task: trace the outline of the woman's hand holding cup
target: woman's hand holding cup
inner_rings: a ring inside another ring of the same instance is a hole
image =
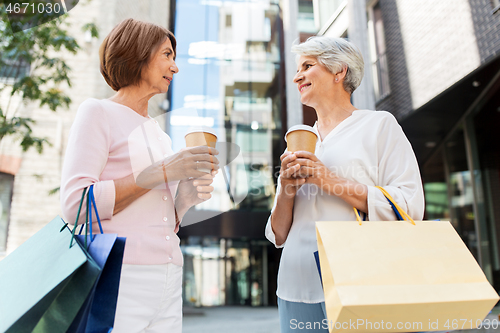
[[[136,184],[143,188],[152,189],[163,183],[188,179],[198,178],[209,175],[215,176],[219,168],[219,161],[215,156],[219,154],[216,149],[204,146],[188,148],[181,149],[179,153],[170,156],[153,164],[141,172],[136,179]]]
[[[185,148],[178,153],[162,161],[162,167],[164,171],[165,181],[167,182],[186,179],[199,178],[210,174],[215,175],[219,168],[219,162],[216,156],[220,153],[214,148],[203,146],[197,146],[199,147]]]
[[[187,148],[181,150],[182,154],[190,153],[194,157],[194,163],[186,163],[186,177],[179,183],[178,192],[178,196],[176,199],[176,208],[183,214],[186,210],[195,205],[203,202],[211,198],[211,194],[215,188],[211,185],[216,174],[219,168],[219,160],[214,156],[220,153],[214,148],[217,140],[216,134],[211,128],[203,127],[190,128],[185,136],[186,144]],[[190,155],[185,158],[190,158]]]
[[[301,175],[301,165],[297,161],[297,156],[295,152],[305,150],[314,154],[318,136],[312,127],[305,125],[296,125],[289,129],[285,136],[285,140],[287,143],[287,151],[280,157],[281,161],[281,168],[280,172],[281,180],[281,184],[284,194],[290,196],[294,196],[296,192],[306,181],[307,175]]]
[[[296,177],[296,173],[301,169],[299,163],[289,167],[290,164],[294,162],[297,158],[294,153],[287,151],[280,156],[281,163],[280,178],[281,184],[282,194],[289,196],[295,196],[297,191],[305,182],[305,178]]]

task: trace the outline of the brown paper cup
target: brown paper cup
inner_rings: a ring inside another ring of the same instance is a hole
[[[202,127],[196,127],[190,128],[185,136],[186,146],[187,147],[208,146],[215,149],[217,138],[215,131],[211,127]],[[199,168],[199,170],[203,172],[210,173],[212,170]]]
[[[296,125],[289,129],[285,136],[285,140],[287,143],[287,150],[291,152],[302,151],[306,151],[310,152],[314,154],[318,136],[312,127],[305,125]]]
[[[202,132],[192,132],[194,133],[190,133],[185,136],[186,144],[187,147],[205,146],[209,146],[213,148],[215,148],[216,140],[217,142],[217,137],[214,135],[210,133]]]

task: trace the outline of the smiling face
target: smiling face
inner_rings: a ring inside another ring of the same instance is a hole
[[[141,85],[145,85],[156,93],[163,93],[167,92],[173,78],[173,75],[179,71],[175,63],[175,56],[170,39],[167,38],[165,42],[163,42],[156,52],[152,54],[151,59],[149,63],[142,72],[142,80]]]
[[[319,103],[320,103],[321,99],[327,98],[331,98],[334,88],[336,75],[332,73],[314,57],[310,56],[302,56],[299,57],[297,73],[292,81],[297,84],[301,97],[301,102],[306,105],[313,107]]]

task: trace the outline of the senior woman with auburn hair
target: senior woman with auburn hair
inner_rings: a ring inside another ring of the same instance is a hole
[[[314,127],[319,136],[314,154],[302,151],[292,153],[287,151],[281,156],[281,167],[275,203],[266,227],[266,237],[278,248],[283,248],[278,277],[278,298],[281,332],[295,332],[302,329],[312,332],[328,332],[323,290],[313,254],[317,249],[315,221],[347,221],[356,219],[353,207],[366,214],[369,221],[395,220],[395,216],[387,200],[377,186],[382,186],[413,219],[419,220],[423,217],[424,201],[422,185],[418,165],[411,146],[398,123],[390,113],[383,111],[359,110],[351,104],[351,95],[361,82],[363,76],[364,64],[361,54],[355,46],[344,39],[327,37],[312,37],[291,49],[297,56],[298,70],[293,80],[300,92],[302,103],[315,109],[318,119]]]
[[[175,63],[176,43],[174,35],[165,28],[149,23],[128,19],[115,27],[104,40],[100,49],[100,70],[105,80],[117,93],[110,98],[101,100],[90,98],[80,105],[70,133],[62,174],[61,201],[64,217],[70,221],[75,221],[83,189],[93,184],[97,208],[101,218],[104,231],[127,238],[120,284],[114,329],[116,333],[153,332],[182,332],[182,300],[181,295],[183,259],[177,235],[180,221],[187,210],[192,206],[210,198],[214,187],[210,185],[218,167],[215,149],[200,147],[185,149],[176,154],[172,151],[170,138],[148,114],[148,101],[154,95],[168,92],[173,76],[179,71]],[[199,171],[197,167],[213,170],[211,174]]]

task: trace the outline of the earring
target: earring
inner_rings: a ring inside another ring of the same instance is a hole
[[[338,78],[336,78],[335,81],[338,82]]]

